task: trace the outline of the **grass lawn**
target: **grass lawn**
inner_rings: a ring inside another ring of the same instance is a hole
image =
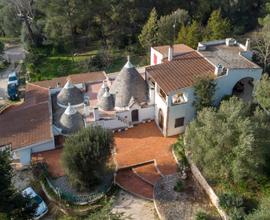
[[[14,43],[15,44],[20,43],[20,38],[18,37],[0,37],[0,41],[4,43]]]
[[[109,64],[105,67],[100,69],[97,69],[91,66],[89,66],[88,62],[91,57],[98,53],[97,49],[87,52],[81,53],[73,57],[69,55],[62,55],[50,56],[43,59],[41,63],[37,66],[35,66],[34,71],[36,73],[31,75],[31,80],[36,81],[50,79],[57,77],[64,76],[71,74],[78,73],[93,71],[105,71],[108,73],[120,71],[122,67],[126,61],[126,54],[122,51],[114,51],[111,56],[111,60]],[[146,65],[146,60],[145,56],[131,55],[131,60],[134,65],[138,66],[142,66]]]

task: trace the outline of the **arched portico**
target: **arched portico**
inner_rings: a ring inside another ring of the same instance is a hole
[[[234,95],[242,99],[247,102],[251,101],[252,99],[253,90],[254,86],[254,81],[255,79],[251,77],[245,77],[238,81],[234,86],[232,90],[232,95]]]

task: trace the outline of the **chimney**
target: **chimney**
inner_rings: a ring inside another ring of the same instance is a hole
[[[246,41],[245,47],[245,51],[250,51],[250,41],[249,37]]]
[[[98,121],[100,119],[99,115],[99,111],[98,108],[94,108],[93,111],[93,113],[94,121]]]
[[[223,66],[220,64],[218,64],[215,68],[215,74],[218,76],[222,75],[223,70]]]
[[[168,53],[168,61],[172,61],[173,59],[173,46],[169,46]]]

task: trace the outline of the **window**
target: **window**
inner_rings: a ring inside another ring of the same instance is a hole
[[[160,88],[159,89],[159,95],[160,95],[162,99],[166,101],[166,95],[164,91]]]
[[[150,88],[155,88],[155,83],[152,78],[148,78],[148,80]]]
[[[175,128],[184,126],[184,117],[180,118],[175,119]]]
[[[175,94],[172,98],[172,104],[179,104],[187,102],[187,100],[183,93],[177,93],[179,94]]]

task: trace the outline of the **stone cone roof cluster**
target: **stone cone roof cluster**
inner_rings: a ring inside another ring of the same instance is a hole
[[[147,86],[145,81],[143,78],[136,69],[131,63],[128,56],[128,60],[113,83],[111,88],[108,92],[113,95],[114,99],[114,107],[119,107],[121,108],[129,106],[130,101],[132,97],[136,102],[141,103],[146,102],[148,97],[147,96]]]
[[[82,104],[84,100],[83,97],[83,95],[80,89],[73,85],[69,79],[57,96],[57,103],[61,106],[63,106],[67,107],[68,105],[69,102],[71,106]]]
[[[68,103],[68,106],[65,111],[60,118],[59,124],[60,124],[62,131],[63,134],[70,134],[78,131],[84,127],[84,121],[82,116],[76,109],[72,107],[70,103]]]

